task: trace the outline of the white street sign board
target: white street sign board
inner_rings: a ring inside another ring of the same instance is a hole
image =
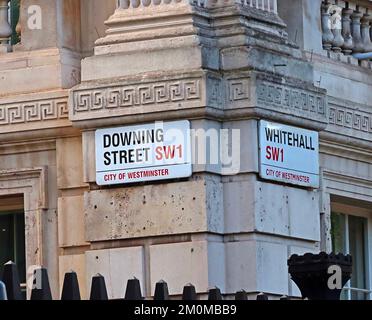
[[[269,122],[261,120],[259,125],[260,171],[260,176],[265,179],[287,183],[306,187],[319,188],[319,136],[318,132],[307,130],[300,128]]]
[[[96,157],[96,181],[98,185],[106,185],[123,184],[139,182],[161,180],[190,177],[192,175],[191,152],[190,121],[177,121],[175,122],[158,122],[150,124],[102,129],[97,130],[95,135]]]

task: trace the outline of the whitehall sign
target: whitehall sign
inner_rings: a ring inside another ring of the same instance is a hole
[[[169,123],[158,122],[150,124],[104,129],[97,130],[95,135],[96,155],[96,180],[98,185],[106,185],[121,184],[178,178],[190,177],[192,173],[191,156],[190,125],[189,121],[167,122]]]
[[[265,121],[260,121],[259,130],[259,134],[260,176],[265,179],[314,188],[319,188],[319,137],[317,132]]]

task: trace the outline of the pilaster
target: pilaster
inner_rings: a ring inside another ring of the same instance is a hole
[[[264,291],[277,294],[290,292],[286,274],[273,286],[269,280],[276,274],[269,266],[262,273],[259,266],[266,260],[285,268],[288,254],[316,250],[320,240],[319,195],[317,191],[269,183],[258,178],[258,166],[257,125],[260,118],[321,131],[328,125],[328,105],[325,91],[313,85],[313,67],[303,58],[300,49],[288,38],[285,25],[277,13],[276,1],[253,1],[217,0],[213,1],[161,0],[122,1],[107,22],[106,35],[96,41],[94,55],[82,61],[82,82],[70,90],[69,103],[69,118],[74,126],[83,130],[84,180],[90,187],[84,194],[86,240],[93,248],[103,250],[102,254],[134,254],[145,271],[137,276],[146,279],[145,288],[151,288],[156,278],[176,274],[179,279],[185,279],[190,269],[172,266],[159,270],[157,248],[152,248],[152,244],[163,239],[171,260],[177,257],[176,250],[196,250],[202,238],[200,274],[206,274],[197,291],[205,293],[212,280],[229,294],[241,289],[237,284],[238,275],[230,276],[237,260],[244,268],[240,273],[252,272],[259,275],[246,280],[245,288],[251,292]],[[221,170],[221,166],[193,166],[193,175],[189,179],[167,181],[160,183],[106,188],[97,186],[95,179],[95,148],[94,131],[99,128],[173,120],[188,119],[192,129],[241,128],[241,169],[235,173]],[[139,246],[135,254],[126,246],[137,238]],[[179,259],[184,266],[190,260],[186,254]],[[300,213],[296,212],[299,202],[307,209]],[[101,272],[111,273],[109,266]],[[302,219],[308,219],[304,227]],[[94,250],[86,257],[94,256]],[[174,287],[173,294],[180,293]]]

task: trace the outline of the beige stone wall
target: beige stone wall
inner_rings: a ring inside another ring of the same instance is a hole
[[[0,125],[1,141],[0,192],[3,197],[15,194],[23,195],[26,224],[26,258],[27,268],[37,265],[42,265],[48,268],[53,297],[59,298],[64,273],[73,269],[77,271],[82,285],[82,295],[86,298],[85,285],[85,251],[87,246],[84,229],[83,195],[87,185],[83,182],[82,137],[80,130],[73,128],[68,118],[68,93],[67,89],[80,82],[81,45],[80,20],[80,1],[40,1],[22,1],[21,14],[22,42],[14,47],[14,51],[0,56],[0,106],[2,111]],[[40,31],[27,29],[27,9],[30,4],[40,5],[42,11],[43,27]]]
[[[199,9],[184,1],[136,9],[114,11],[117,1],[86,0],[76,1],[36,1],[49,15],[41,32],[26,29],[25,8],[30,1],[23,1],[22,42],[14,51],[0,56],[0,195],[24,195],[26,223],[27,264],[47,266],[54,297],[59,298],[65,271],[77,271],[83,298],[88,298],[92,276],[98,273],[104,274],[110,298],[123,298],[126,281],[134,276],[140,279],[144,296],[151,297],[156,281],[167,280],[172,295],[179,297],[185,284],[192,282],[200,294],[205,294],[209,287],[218,285],[224,293],[231,294],[243,288],[252,293],[263,291],[275,295],[299,295],[298,289],[288,280],[286,261],[291,254],[323,250],[330,251],[329,228],[330,200],[332,195],[372,202],[370,78],[364,69],[330,61],[320,56],[308,57],[288,39],[283,22],[278,16],[245,8],[243,13],[231,7],[227,10],[216,0],[216,11],[199,25],[193,23]],[[234,173],[223,171],[221,165],[193,165],[193,177],[188,179],[114,187],[98,187],[95,180],[95,148],[94,133],[97,128],[188,118],[193,129],[226,128],[240,129],[241,137],[240,171]],[[262,118],[321,131],[321,189],[311,190],[264,181],[258,177],[258,120]],[[218,18],[219,10],[226,14],[234,34]],[[173,25],[179,15],[184,15],[180,25]],[[247,21],[243,27],[240,23],[239,14]],[[213,27],[208,25],[210,19],[217,19]],[[322,76],[322,85],[317,84],[318,76]],[[366,80],[361,86],[358,76]],[[253,28],[260,36],[251,34]]]

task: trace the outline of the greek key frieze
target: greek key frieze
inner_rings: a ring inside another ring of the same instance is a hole
[[[243,78],[241,79],[230,79],[228,82],[228,98],[231,102],[250,99],[250,94],[249,90],[250,86],[250,80],[247,78]]]
[[[159,104],[195,100],[200,99],[201,95],[201,85],[200,80],[187,80],[183,81],[179,81],[156,83],[136,85],[127,85],[101,88],[78,90],[73,93],[74,109],[74,114],[78,113],[101,110],[123,108],[128,107],[143,106],[151,104]]]
[[[0,126],[15,124],[30,123],[30,122],[45,121],[63,119],[68,119],[68,107],[67,98],[59,98],[55,99],[36,101],[24,102],[18,103],[4,104],[0,105]]]
[[[326,96],[310,91],[290,87],[278,84],[260,81],[257,85],[257,102],[262,105],[276,107],[291,112],[304,113],[311,117],[312,115],[324,117],[326,116]]]
[[[354,110],[341,106],[333,105],[329,107],[329,124],[364,132],[368,133],[372,133],[372,114],[358,110]]]

